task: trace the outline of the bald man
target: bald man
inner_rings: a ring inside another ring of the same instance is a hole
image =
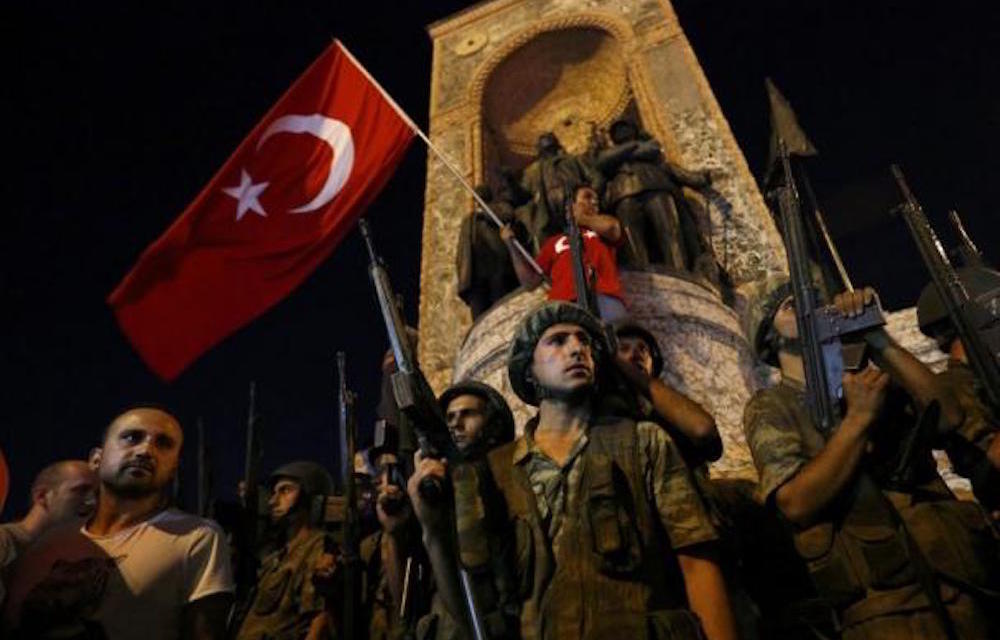
[[[90,465],[100,481],[97,508],[83,526],[54,535],[34,546],[19,562],[10,583],[10,598],[5,611],[5,629],[13,638],[99,637],[115,640],[203,639],[223,637],[233,590],[228,548],[220,529],[214,523],[168,507],[168,492],[178,467],[184,433],[176,418],[161,409],[141,406],[122,413],[106,428],[101,445],[91,453]]]
[[[31,544],[53,529],[70,522],[82,523],[93,511],[96,503],[97,477],[85,460],[67,460],[54,463],[46,467],[36,476],[30,491],[31,506],[24,518],[18,521],[0,525],[0,572],[4,572]],[[4,599],[4,581],[0,578],[0,604]]]

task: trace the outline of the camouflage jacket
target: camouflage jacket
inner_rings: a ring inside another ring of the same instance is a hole
[[[981,395],[975,374],[967,364],[951,360],[946,370],[938,375],[957,397],[964,413],[964,419],[946,446],[946,450],[956,472],[970,479],[977,499],[990,509],[1000,509],[1000,474],[984,456],[1000,429],[1000,422]]]
[[[577,443],[562,466],[541,451],[531,436],[535,421],[529,422],[524,436],[489,453],[491,471],[511,515],[522,601],[521,630],[524,638],[638,637],[695,638],[700,633],[696,619],[683,605],[682,577],[676,564],[676,551],[718,538],[679,451],[664,430],[654,423],[611,419],[595,422]]]
[[[297,640],[305,636],[314,617],[324,610],[323,598],[317,592],[312,580],[313,571],[319,557],[324,551],[325,531],[311,531],[308,535],[285,546],[264,558],[258,573],[257,591],[252,605],[237,635],[237,640]]]

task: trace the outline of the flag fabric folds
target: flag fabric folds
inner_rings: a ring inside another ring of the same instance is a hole
[[[162,235],[150,245],[108,299],[120,327],[147,365],[160,377],[170,381],[201,354],[284,298],[327,258],[392,175],[414,135],[413,125],[338,41],[334,42],[304,73],[247,136],[199,195]]]

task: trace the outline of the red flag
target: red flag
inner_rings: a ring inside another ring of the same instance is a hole
[[[278,302],[300,284],[335,248],[390,177],[414,135],[409,122],[339,42],[335,42],[305,72],[253,130],[194,201],[157,241],[150,245],[108,300],[124,333],[150,368],[162,378],[170,381],[201,354]]]

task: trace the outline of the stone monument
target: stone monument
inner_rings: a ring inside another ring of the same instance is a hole
[[[553,130],[570,153],[584,153],[594,130],[606,128],[614,119],[627,115],[661,142],[667,157],[683,167],[712,170],[713,186],[704,196],[709,214],[713,250],[736,289],[770,270],[784,270],[784,252],[773,220],[670,3],[666,0],[492,0],[472,7],[428,27],[433,47],[429,136],[472,184],[492,181],[502,167],[522,170],[532,159],[539,134]],[[634,315],[655,330],[668,361],[664,377],[715,412],[726,444],[726,456],[717,465],[716,473],[752,477],[753,471],[739,425],[743,404],[760,382],[739,325],[739,297],[735,309],[724,304],[717,292],[679,277],[634,271],[623,275]],[[541,291],[512,293],[472,325],[470,313],[456,294],[455,249],[463,218],[472,208],[472,198],[433,155],[428,160],[421,271],[420,362],[431,384],[438,392],[454,379],[473,378],[492,382],[511,399],[502,357],[514,326],[526,310],[543,298]],[[519,429],[527,412],[517,404]]]

